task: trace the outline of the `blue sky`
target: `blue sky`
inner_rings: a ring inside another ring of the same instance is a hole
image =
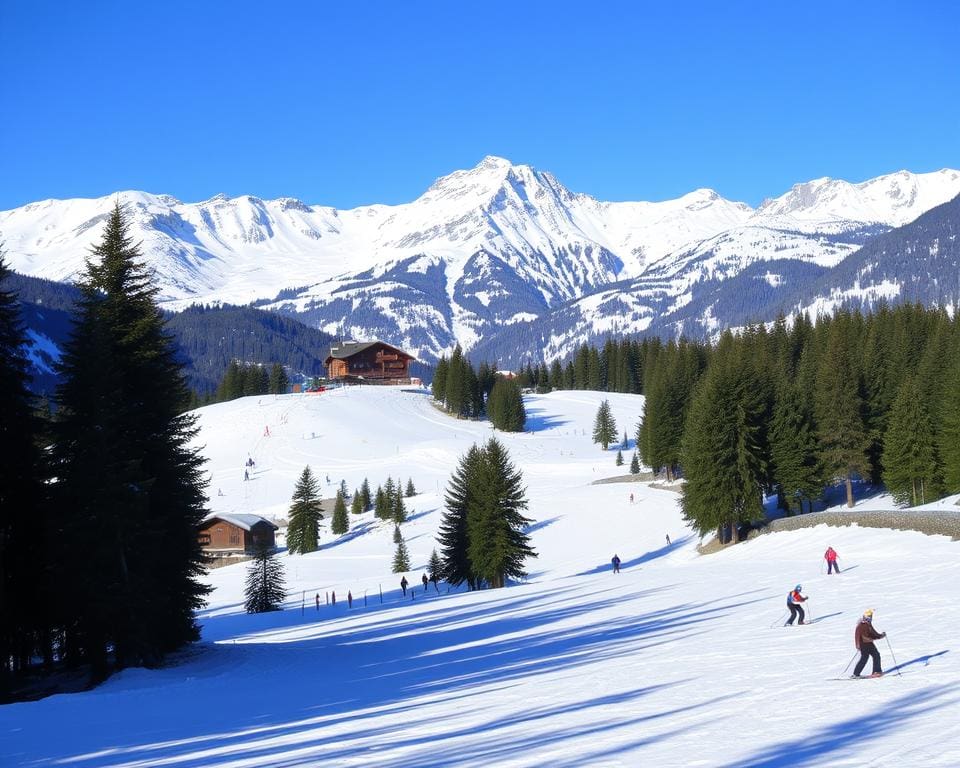
[[[414,199],[437,177],[495,154],[553,172],[569,188],[607,200],[658,200],[705,186],[752,204],[810,178],[830,176],[857,181],[903,168],[919,172],[960,166],[960,3],[743,2],[670,4],[529,2],[282,2],[77,3],[0,1],[0,210],[49,197],[101,196],[122,189],[140,189],[195,202],[218,193],[287,196],[343,208],[372,202],[397,203]]]

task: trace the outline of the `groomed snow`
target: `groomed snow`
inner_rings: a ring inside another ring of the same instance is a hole
[[[412,478],[422,494],[408,501],[413,511],[404,531],[416,569],[408,576],[417,594],[403,600],[389,566],[392,528],[364,514],[340,540],[324,531],[322,551],[301,558],[283,555],[291,598],[284,612],[253,616],[242,613],[243,564],[213,571],[211,603],[202,613],[203,640],[159,670],[128,669],[93,691],[0,707],[0,765],[232,767],[269,766],[953,766],[960,765],[960,624],[955,595],[960,573],[957,542],[912,532],[823,527],[765,535],[711,556],[697,556],[696,538],[682,525],[676,493],[642,484],[589,484],[622,471],[588,437],[599,402],[609,397],[618,426],[632,435],[643,401],[634,396],[581,392],[528,397],[529,433],[500,436],[523,471],[530,501],[531,537],[541,557],[531,562],[528,582],[497,591],[422,594],[419,579],[440,520],[440,495],[457,460],[471,443],[491,435],[488,424],[454,421],[433,409],[426,395],[385,388],[363,388],[309,395],[251,398],[201,409],[199,442],[210,460],[212,510],[276,515],[286,510],[295,479],[308,462],[331,492],[342,478],[352,490],[366,476],[375,487],[388,477]],[[853,654],[853,624],[868,606],[893,645],[879,644],[887,668],[892,668],[891,646],[904,674],[868,681],[835,681]],[[786,592],[802,582],[815,624],[782,628]],[[829,543],[839,552],[843,574],[823,575],[820,557]],[[608,564],[615,551],[623,559],[623,572],[615,577]],[[248,454],[257,462],[250,482],[242,479]],[[325,594],[334,589],[337,605],[325,605]]]

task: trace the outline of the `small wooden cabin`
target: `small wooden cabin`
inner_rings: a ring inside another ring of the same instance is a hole
[[[415,357],[380,340],[371,342],[343,342],[331,348],[329,356],[325,360],[329,379],[341,379],[356,378],[375,383],[409,383],[409,364]]]
[[[261,544],[271,548],[275,548],[275,533],[279,526],[264,518],[253,514],[211,514],[202,523],[198,533],[199,541],[204,552],[215,557],[227,557],[241,555],[252,555]]]

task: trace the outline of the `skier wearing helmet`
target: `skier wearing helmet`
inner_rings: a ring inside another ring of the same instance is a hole
[[[871,677],[879,677],[883,675],[880,655],[873,641],[886,637],[886,633],[880,633],[875,630],[872,624],[873,610],[868,608],[864,613],[855,630],[855,644],[861,655],[852,675],[853,678],[860,678],[868,658],[872,659],[873,664]]]
[[[809,599],[801,594],[802,587],[799,583],[787,596],[787,607],[790,612],[790,616],[785,625],[793,625],[794,619],[799,618],[798,622],[799,626],[804,624],[805,614],[803,609],[801,603]]]

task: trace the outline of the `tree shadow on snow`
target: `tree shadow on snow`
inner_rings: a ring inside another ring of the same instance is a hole
[[[524,431],[529,432],[537,432],[567,424],[568,420],[559,418],[551,415],[544,415],[544,409],[536,408],[526,409],[526,419],[524,427]]]
[[[436,599],[414,614],[398,603],[378,608],[379,615],[360,627],[347,616],[325,622],[290,611],[264,618],[258,629],[233,617],[211,617],[204,623],[234,622],[236,644],[220,643],[178,672],[205,681],[172,706],[156,701],[156,710],[129,712],[130,723],[95,729],[83,717],[67,718],[58,739],[43,741],[47,759],[67,760],[80,768],[103,765],[107,747],[111,764],[163,763],[185,768],[226,766],[240,760],[251,766],[302,766],[356,759],[373,765],[421,767],[466,761],[533,760],[544,751],[593,734],[629,730],[678,713],[695,712],[739,693],[676,704],[672,699],[643,706],[644,716],[631,704],[688,681],[680,680],[554,704],[534,701],[507,717],[473,711],[469,718],[460,717],[477,691],[510,690],[550,672],[574,676],[605,660],[627,656],[655,659],[663,646],[710,632],[709,623],[754,600],[745,593],[618,616],[609,611],[623,604],[622,589],[600,589],[587,594],[576,584],[548,592],[522,593],[492,602],[459,595],[456,603]],[[124,687],[166,699],[152,673],[142,672],[127,679]],[[418,729],[418,709],[448,701],[451,717]],[[654,735],[647,727],[633,747],[675,737],[694,727],[688,720],[682,727]],[[232,671],[264,667],[260,684],[238,682]],[[667,587],[633,593],[632,600],[671,589]],[[571,620],[595,612],[598,619],[571,626]],[[388,762],[370,749],[397,750]],[[569,725],[569,714],[576,714],[581,726]],[[376,728],[363,724],[378,717]]]
[[[786,766],[822,765],[830,763],[854,761],[860,748],[874,739],[908,727],[911,720],[950,705],[956,705],[960,699],[956,694],[958,684],[949,684],[912,692],[891,701],[883,703],[867,714],[842,720],[813,732],[767,747],[744,759],[727,764],[729,768],[780,768]]]
[[[620,567],[622,571],[659,558],[668,554],[673,550],[684,545],[693,539],[692,533],[685,536],[655,550],[649,551],[638,557],[628,560],[622,560]],[[594,575],[600,573],[612,571],[613,567],[611,562],[596,566],[595,568],[576,574],[579,576]]]

